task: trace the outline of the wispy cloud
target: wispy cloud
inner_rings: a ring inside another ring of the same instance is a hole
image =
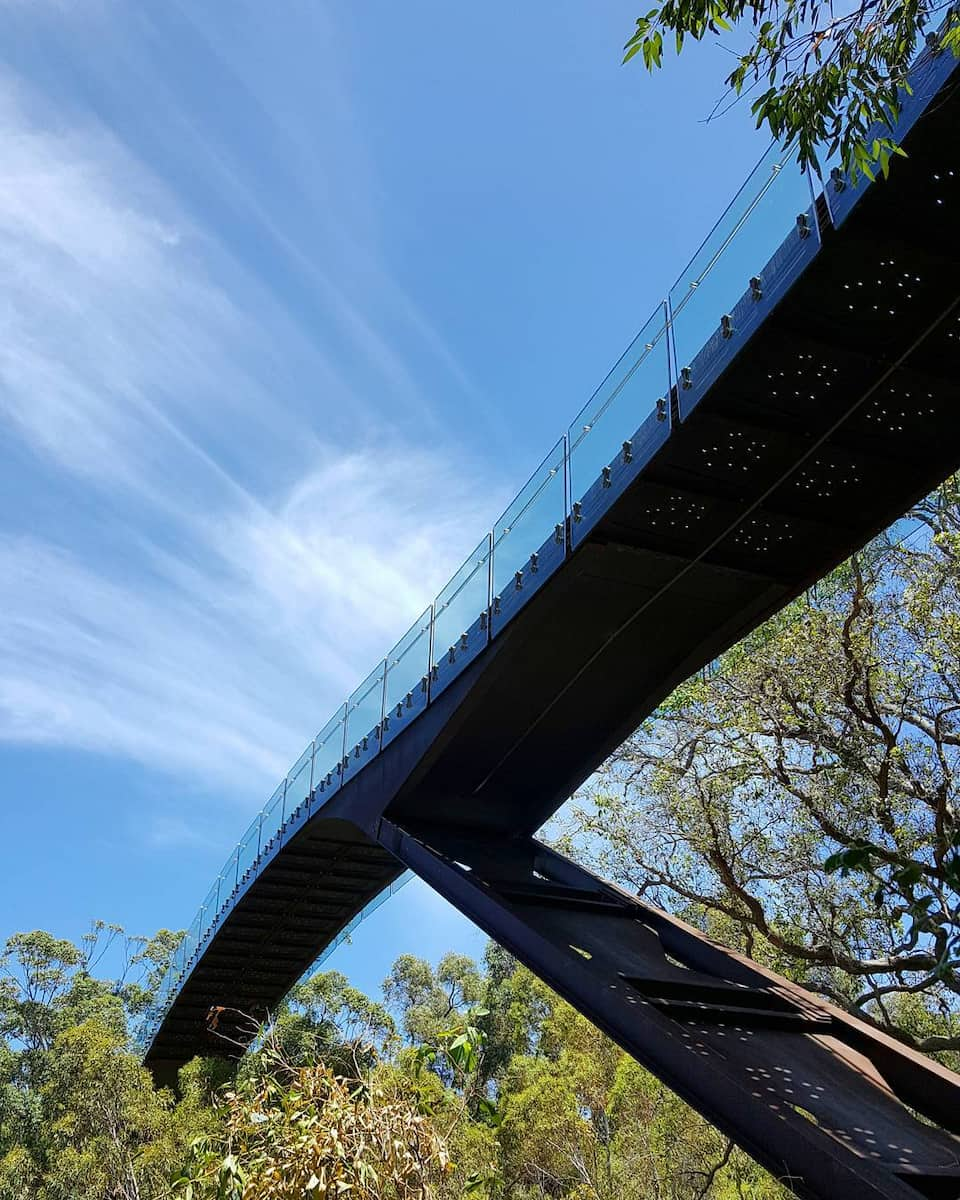
[[[56,128],[31,97],[8,81],[0,87],[0,262],[6,283],[0,307],[0,433],[33,455],[36,468],[20,468],[34,492],[0,519],[0,740],[69,746],[122,755],[181,777],[221,783],[246,806],[263,796],[324,718],[437,591],[504,498],[499,481],[484,479],[458,445],[435,437],[430,447],[412,445],[358,387],[337,355],[313,348],[257,284],[102,127],[86,122]],[[305,373],[317,390],[315,418],[307,426],[291,395]],[[156,837],[177,837],[179,813],[160,814]]]

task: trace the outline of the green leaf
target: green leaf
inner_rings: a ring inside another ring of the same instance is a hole
[[[481,1097],[478,1103],[478,1115],[485,1125],[493,1129],[499,1128],[502,1124],[503,1118],[497,1106],[493,1101],[486,1097]]]

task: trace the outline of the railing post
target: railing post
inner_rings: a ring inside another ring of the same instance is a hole
[[[347,728],[349,712],[349,699],[344,702],[343,708],[341,746],[340,754],[337,766],[337,774],[342,780],[347,752]]]
[[[434,643],[435,639],[435,627],[436,605],[434,600],[430,606],[428,649],[426,677],[427,681],[427,706],[432,701],[432,677],[435,647]]]
[[[570,523],[572,500],[571,492],[570,445],[569,433],[565,432],[562,439],[563,443],[563,471],[564,511],[563,520],[564,542],[564,559],[568,558],[571,551]]]
[[[378,753],[383,743],[383,733],[384,721],[386,717],[386,707],[387,675],[389,667],[389,659],[385,657],[383,665],[383,675],[381,687],[381,699],[380,716],[378,728]]]
[[[486,640],[488,645],[492,638],[492,611],[494,588],[494,563],[495,529],[492,529],[488,535],[487,591],[487,601],[486,610],[487,614],[486,627]]]
[[[666,395],[668,410],[668,419],[672,421],[673,409],[673,389],[679,378],[679,368],[677,360],[672,305],[669,295],[663,302],[667,363],[667,391]]]

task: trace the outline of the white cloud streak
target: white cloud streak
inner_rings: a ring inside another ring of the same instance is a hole
[[[0,740],[71,747],[124,756],[184,780],[204,780],[229,791],[248,809],[267,792],[331,710],[434,595],[502,501],[450,443],[412,448],[353,387],[337,360],[313,351],[253,285],[227,288],[242,277],[212,238],[195,228],[171,198],[99,127],[52,129],[9,83],[0,90],[0,260],[6,284],[0,307],[0,433],[36,456],[24,482],[40,492],[57,519],[37,520],[28,498],[0,518]],[[312,430],[284,402],[291,382],[275,369],[286,350],[307,362],[321,396]],[[340,441],[330,434],[330,412],[346,406],[363,435]],[[174,803],[154,832],[167,841],[186,827]]]

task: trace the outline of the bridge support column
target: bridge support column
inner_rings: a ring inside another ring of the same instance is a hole
[[[383,819],[378,840],[397,857],[800,1196],[818,1200],[957,1200],[960,1190],[960,1078],[894,1040],[703,936],[691,927],[604,882],[531,838],[487,840],[469,830],[433,827],[405,830]]]

